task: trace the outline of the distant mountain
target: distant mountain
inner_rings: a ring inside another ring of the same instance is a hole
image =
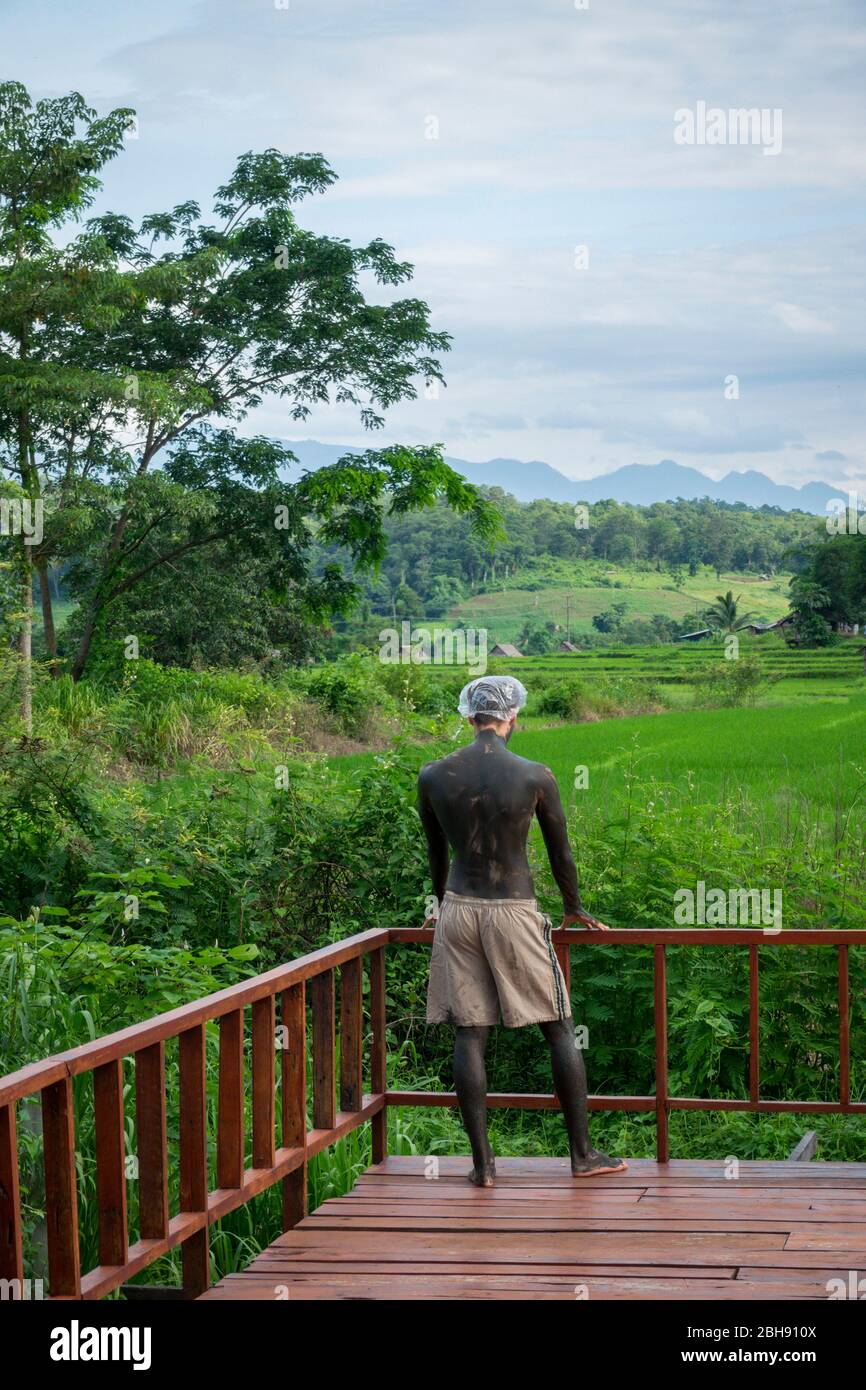
[[[799,488],[775,483],[758,471],[730,472],[718,482],[698,471],[667,458],[654,465],[629,464],[611,473],[584,480],[573,480],[542,461],[525,462],[514,458],[496,458],[478,464],[448,455],[447,462],[471,482],[480,485],[501,487],[522,502],[544,499],[574,503],[612,499],[644,506],[661,501],[706,498],[756,507],[764,505],[825,515],[827,501],[840,498],[847,502],[847,494],[822,482],[810,482]],[[300,467],[291,473],[318,468],[359,449],[308,440],[281,441],[297,455]]]

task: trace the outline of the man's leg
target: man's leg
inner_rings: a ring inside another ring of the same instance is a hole
[[[625,1171],[627,1166],[622,1160],[613,1159],[591,1147],[589,1138],[586,1075],[582,1052],[577,1046],[572,1018],[568,1018],[539,1024],[550,1048],[554,1087],[562,1109],[568,1135],[573,1176],[582,1176],[602,1172]]]
[[[454,1062],[455,1088],[463,1121],[471,1146],[473,1165],[469,1180],[479,1186],[492,1187],[495,1174],[495,1163],[487,1136],[487,1078],[484,1058],[489,1031],[489,1027],[456,1027]]]

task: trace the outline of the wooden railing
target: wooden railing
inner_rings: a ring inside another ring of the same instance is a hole
[[[213,995],[0,1078],[0,1278],[24,1286],[16,1113],[19,1100],[39,1096],[42,1114],[49,1297],[94,1299],[114,1290],[168,1251],[181,1246],[184,1296],[195,1297],[209,1285],[209,1225],[281,1180],[283,1229],[293,1227],[306,1213],[308,1160],[365,1122],[372,1121],[372,1161],[381,1162],[387,1150],[387,1106],[456,1106],[455,1094],[386,1090],[385,948],[391,943],[431,945],[433,932],[409,928],[363,932]],[[697,1110],[864,1114],[866,1102],[851,1101],[848,948],[866,945],[866,930],[764,932],[759,929],[682,929],[663,930],[555,931],[552,936],[566,979],[570,981],[570,951],[577,946],[652,946],[654,963],[655,1095],[590,1097],[591,1109],[656,1113],[658,1161],[669,1160],[668,1120],[671,1110]],[[667,946],[741,946],[749,949],[749,1098],[740,1100],[672,1097],[668,1088],[666,952]],[[836,947],[838,962],[839,1100],[806,1102],[761,1099],[759,1053],[759,951],[761,946]],[[99,1264],[83,1274],[80,1267],[73,1077],[93,1076]],[[139,1238],[129,1243],[124,1112],[124,1058],[134,1059]],[[179,1211],[170,1215],[166,1090],[166,1043],[178,1040],[179,1094]],[[216,1187],[209,1182],[206,1089],[206,1024],[219,1024]],[[555,1095],[490,1094],[489,1105],[535,1109],[558,1107]],[[246,1009],[250,1010],[251,1167],[246,1166]],[[313,1084],[311,1129],[307,1117],[307,1002],[310,1006]],[[335,972],[340,986],[339,1109],[337,1105]],[[280,1146],[276,1146],[276,1058],[280,1058]],[[369,1035],[369,1092],[363,1088],[363,1037]],[[363,978],[365,961],[369,977],[368,1016],[365,1024]]]
[[[42,1112],[49,1297],[94,1298],[110,1292],[174,1247],[181,1245],[184,1294],[192,1298],[209,1286],[209,1226],[279,1180],[283,1182],[283,1224],[287,1230],[305,1215],[308,1159],[368,1120],[372,1120],[373,1159],[378,1162],[385,1153],[385,1020],[384,953],[389,931],[376,929],[352,937],[215,994],[21,1070],[0,1080],[0,1278],[23,1280],[16,1118],[16,1101],[39,1094]],[[93,1073],[99,1265],[82,1275],[79,1256],[73,1077]],[[139,1239],[128,1244],[122,1060],[134,1057]],[[166,1042],[178,1040],[179,1094],[179,1213],[170,1216],[166,1100]],[[209,1188],[206,1116],[205,1028],[215,1020],[219,1026],[218,1111],[216,1142],[216,1188]],[[251,1012],[252,1167],[245,1167],[245,1009]],[[368,959],[371,1092],[362,1094],[363,960]],[[337,1109],[335,1062],[335,971],[339,969],[341,1002],[340,1105]],[[313,1070],[312,1129],[307,1129],[307,1043],[306,998],[309,981]],[[281,1146],[275,1143],[276,1057],[281,1061]]]

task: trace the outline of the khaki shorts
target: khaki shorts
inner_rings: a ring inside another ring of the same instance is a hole
[[[501,1022],[508,1028],[570,1017],[570,1002],[551,939],[552,921],[538,912],[535,900],[483,899],[446,893],[441,906],[432,948],[427,1004],[427,1023],[448,1022],[457,1026],[491,1026]]]

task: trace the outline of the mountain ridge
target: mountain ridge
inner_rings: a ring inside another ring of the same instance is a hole
[[[573,503],[593,503],[608,499],[645,506],[657,502],[704,498],[753,507],[770,506],[824,515],[828,501],[847,498],[847,494],[821,481],[811,481],[800,487],[776,483],[758,470],[731,471],[718,481],[672,459],[662,459],[656,464],[629,464],[606,474],[575,481],[541,460],[524,461],[512,458],[494,458],[479,464],[446,455],[447,462],[470,482],[484,486],[499,486],[522,502],[542,499]],[[363,452],[358,446],[330,445],[314,440],[281,440],[296,455],[301,471],[313,471],[348,453]]]

